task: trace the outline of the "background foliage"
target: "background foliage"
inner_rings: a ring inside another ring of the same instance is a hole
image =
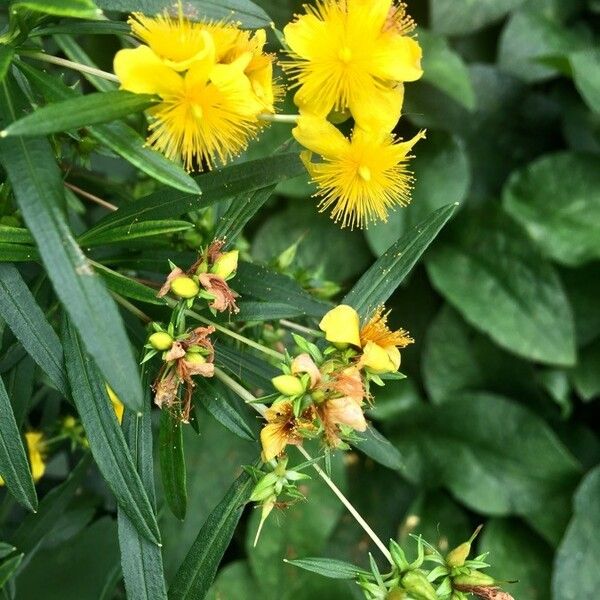
[[[600,65],[598,0],[432,0],[410,3],[424,51],[424,79],[408,87],[401,136],[426,126],[428,139],[419,144],[413,164],[416,180],[412,204],[366,232],[341,231],[316,209],[296,154],[285,149],[266,159],[290,137],[288,127],[274,124],[234,167],[200,176],[203,211],[189,212],[196,182],[143,146],[141,117],[95,124],[78,133],[72,121],[66,134],[0,140],[0,160],[11,183],[1,186],[0,257],[1,318],[8,323],[26,319],[26,331],[4,326],[0,359],[0,439],[10,440],[11,424],[51,429],[60,415],[73,414],[68,385],[94,451],[113,415],[94,412],[86,398],[103,379],[84,357],[89,353],[129,408],[138,408],[143,400],[126,334],[139,349],[146,334],[136,314],[116,307],[106,288],[158,319],[163,309],[148,290],[127,277],[133,273],[155,280],[164,275],[167,258],[191,263],[192,250],[218,233],[234,236],[251,216],[238,242],[247,259],[234,284],[245,300],[239,318],[256,321],[248,329],[269,342],[281,339],[276,317],[304,318],[312,326],[332,296],[341,297],[377,257],[436,208],[459,201],[460,210],[388,303],[398,324],[408,328],[417,342],[402,354],[406,380],[387,382],[370,417],[400,453],[384,467],[357,451],[337,459],[333,464],[334,478],[383,539],[421,532],[444,548],[462,542],[478,523],[486,523],[478,549],[491,552],[498,576],[519,581],[510,590],[518,600],[594,599],[600,582],[594,559],[600,554],[600,446],[597,423],[600,376]],[[55,453],[36,492],[23,476],[22,456],[16,450],[12,489],[25,506],[39,507],[26,516],[6,491],[1,492],[2,538],[19,550],[0,565],[4,597],[93,599],[125,597],[120,569],[138,569],[120,561],[118,539],[139,543],[128,556],[147,558],[146,579],[128,591],[131,598],[160,597],[162,584],[152,576],[161,561],[136,530],[161,537],[165,579],[172,582],[202,526],[244,465],[255,460],[257,421],[241,407],[241,424],[198,396],[198,430],[183,428],[188,509],[182,522],[164,508],[164,492],[158,488],[158,524],[154,518],[149,453],[143,450],[144,436],[125,420],[124,433],[109,444],[113,455],[93,454],[101,475],[85,460],[77,467],[67,448]],[[349,584],[322,579],[286,565],[281,559],[320,554],[364,564],[370,544],[326,487],[315,479],[305,487],[309,501],[277,515],[265,528],[257,549],[251,548],[258,521],[257,511],[245,510],[208,597],[225,599],[348,598],[359,592]],[[123,29],[106,23],[105,30],[63,17],[94,18],[96,9],[86,0],[15,0],[10,7],[52,14],[34,29],[32,40],[45,28],[52,53],[109,69]],[[22,60],[13,72],[11,50],[0,45],[1,115],[4,127],[27,107],[79,96],[73,73],[47,75],[38,63]],[[289,0],[259,0],[262,9],[242,0],[215,3],[191,0],[200,12],[219,19],[235,8],[247,27],[265,26],[269,15],[280,28],[300,6]],[[220,349],[230,369],[260,388],[270,370],[253,355],[232,347]],[[96,4],[117,19],[131,9],[162,10],[163,0],[101,0]],[[75,276],[86,264],[61,215],[65,201],[76,240],[97,264],[104,283]],[[122,207],[113,215],[81,200],[63,180]],[[114,85],[89,75],[85,92],[115,90]],[[14,76],[30,79],[29,99],[16,90]],[[71,324],[57,320],[57,298],[66,309]],[[134,200],[144,196],[142,221],[129,227],[140,209]],[[117,511],[115,499],[126,492],[128,511]],[[115,120],[132,110],[111,102]],[[64,131],[64,124],[44,130],[34,121],[38,133]]]

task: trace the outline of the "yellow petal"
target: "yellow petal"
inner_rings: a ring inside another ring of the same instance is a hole
[[[210,76],[211,81],[218,89],[222,94],[230,99],[235,103],[236,111],[240,116],[254,116],[262,112],[263,108],[253,92],[250,81],[243,71],[252,57],[248,52],[232,63],[227,65],[223,64],[216,65],[212,70]]]
[[[372,74],[382,79],[400,82],[409,82],[418,80],[424,74],[421,67],[422,51],[417,41],[413,38],[393,33],[380,38],[377,50],[373,53],[369,67]]]
[[[336,127],[323,118],[310,115],[302,115],[298,120],[296,127],[292,130],[292,134],[299,143],[311,151],[316,153],[324,157],[338,158],[348,150],[350,143]]]
[[[362,409],[352,398],[346,397],[327,400],[325,409],[327,420],[332,423],[347,425],[358,431],[366,431],[367,425]]]
[[[393,371],[397,371],[399,369],[401,362],[401,357],[399,349],[395,346],[389,346],[385,348],[385,349],[391,362],[393,366]]]
[[[121,83],[121,88],[136,93],[158,94],[164,97],[180,93],[183,87],[183,80],[175,71],[164,65],[161,59],[147,46],[140,46],[137,48],[120,50],[114,57],[114,71]]]
[[[284,430],[280,424],[268,424],[263,427],[260,433],[261,444],[263,449],[264,459],[266,461],[272,460],[282,452],[287,444],[287,437],[285,434]]]
[[[363,36],[366,28],[370,32],[376,33],[381,32],[385,25],[385,22],[392,6],[392,0],[346,0],[348,5],[348,26],[351,32],[360,35],[362,32]]]
[[[329,34],[325,23],[314,15],[308,14],[300,17],[295,21],[285,26],[283,30],[286,43],[295,54],[305,59],[315,58],[318,54],[323,42]]]
[[[372,342],[367,342],[363,350],[363,354],[360,360],[360,364],[376,374],[380,374],[392,372],[396,370],[395,364],[388,353],[386,349]]]
[[[29,432],[25,434],[28,450],[29,458],[33,480],[36,482],[43,476],[46,466],[42,452],[43,442],[43,434],[36,432]]]
[[[106,389],[110,400],[114,410],[116,416],[119,423],[121,423],[123,418],[124,406],[120,400],[111,387],[106,384]]]
[[[333,343],[350,344],[360,347],[360,319],[358,314],[355,309],[347,305],[340,305],[326,313],[319,324],[320,329],[325,332],[325,336],[328,341]]]
[[[184,71],[188,69],[194,64],[199,62],[211,64],[214,64],[215,60],[215,47],[212,37],[209,32],[205,30],[202,30],[197,33],[197,38],[202,40],[202,44],[196,53],[185,60],[174,61],[174,60],[164,59],[165,65],[177,71]]]
[[[398,85],[392,88],[379,85],[364,86],[350,99],[350,109],[358,127],[364,130],[381,132],[386,134],[391,132],[400,119],[404,95],[404,85]]]

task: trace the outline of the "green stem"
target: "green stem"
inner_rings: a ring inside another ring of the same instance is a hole
[[[323,337],[323,333],[314,329],[300,325],[291,321],[284,319],[280,319],[279,321],[282,326],[288,329],[297,331],[315,337]]]
[[[119,82],[118,76],[87,65],[43,53],[44,52],[25,51],[21,51],[20,55],[39,60],[60,66],[99,77],[114,82]]]
[[[288,123],[296,124],[298,120],[300,115],[294,114],[280,114],[262,113],[257,116],[261,120],[269,122]]]

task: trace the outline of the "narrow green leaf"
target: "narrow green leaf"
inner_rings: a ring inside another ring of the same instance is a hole
[[[216,170],[207,172],[194,178],[204,194],[200,197],[171,190],[161,190],[122,207],[117,211],[106,216],[94,227],[92,231],[98,231],[120,225],[128,226],[139,221],[154,220],[177,217],[184,213],[200,209],[233,197],[243,192],[247,193],[293,177],[302,173],[304,169],[297,153],[281,153],[268,157],[232,165]]]
[[[364,574],[368,573],[359,567],[347,562],[334,559],[313,557],[290,560],[284,559],[286,563],[323,576],[334,579],[355,579],[358,574]]]
[[[0,243],[0,262],[27,262],[37,260],[39,259],[37,249],[31,246],[25,246],[20,244],[6,243]]]
[[[161,549],[140,535],[125,513],[119,508],[118,515],[118,530],[122,570],[128,600],[166,600],[167,596],[163,568]],[[128,410],[124,412],[122,428],[126,441],[150,502],[154,505],[155,501],[152,443],[151,412],[148,404],[140,417]]]
[[[403,465],[402,456],[396,447],[371,425],[370,425],[365,432],[359,434],[362,440],[351,444],[376,462],[392,470],[400,470]]]
[[[11,182],[15,196],[29,229],[34,236],[55,291],[81,333],[88,352],[93,356],[107,381],[126,405],[135,410],[141,405],[142,394],[137,367],[119,314],[113,301],[74,240],[60,208],[64,200],[62,179],[49,144],[45,139],[16,138],[12,140],[0,140],[0,158]],[[0,96],[0,115],[14,118],[23,109],[24,100],[8,77],[2,85]]]
[[[24,506],[28,509],[35,512],[38,502],[35,488],[25,450],[8,395],[0,377],[0,474],[11,494]]]
[[[270,185],[259,189],[250,194],[244,192],[233,198],[229,207],[218,222],[215,238],[224,239],[229,243],[237,238],[245,226],[272,195],[277,185]]]
[[[13,553],[16,549],[12,544],[9,544],[4,542],[0,542],[0,559],[4,559],[5,558],[9,555]]]
[[[164,493],[170,509],[174,516],[180,520],[185,518],[187,506],[187,491],[184,453],[181,421],[166,411],[161,411],[161,416],[159,434],[159,455]]]
[[[127,242],[132,240],[155,236],[160,236],[187,230],[194,227],[193,223],[187,221],[167,220],[161,220],[157,221],[146,221],[128,226],[118,226],[111,229],[95,233],[85,233],[78,238],[78,241],[81,246],[92,247],[100,245],[122,242]]]
[[[247,384],[263,390],[272,390],[271,378],[280,373],[275,367],[261,358],[245,349],[239,349],[226,343],[221,343],[216,354],[216,363],[227,371]]]
[[[23,520],[12,537],[11,542],[21,551],[27,554],[29,559],[41,542],[53,529],[77,491],[91,464],[91,456],[87,452],[70,473],[66,480],[46,494],[40,503],[37,513],[27,515]]]
[[[198,379],[193,397],[195,404],[202,407],[213,416],[216,420],[233,433],[243,439],[250,441],[255,441],[256,439],[252,431],[242,417],[229,403],[225,395],[221,386],[217,383],[210,382],[206,379]]]
[[[244,472],[232,485],[222,500],[209,515],[178,571],[169,589],[168,600],[202,600],[210,588],[222,558],[230,542],[245,505],[249,498],[254,485],[253,480]]]
[[[29,38],[58,34],[93,35],[130,35],[131,29],[125,22],[103,21],[86,21],[80,20],[78,21],[66,21],[61,23],[38,27],[32,30],[29,34]]]
[[[6,264],[0,264],[0,314],[28,353],[47,375],[56,387],[64,396],[69,397],[68,385],[64,368],[62,346],[59,339],[16,268],[12,265]]]
[[[63,338],[65,351],[65,360],[73,398],[88,438],[93,455],[104,478],[115,496],[118,504],[130,519],[140,533],[156,544],[160,544],[160,533],[152,507],[133,462],[106,391],[106,387],[95,366],[85,352],[71,323],[65,323]]]
[[[252,29],[271,26],[271,20],[261,7],[249,0],[188,0],[183,6],[183,11],[193,20],[207,19],[217,21],[227,21],[240,22],[244,28]],[[164,0],[97,0],[97,5],[103,9],[128,13],[138,11],[150,15],[159,14],[164,10],[165,4]]]
[[[99,274],[104,280],[107,287],[112,291],[126,298],[137,300],[142,302],[164,306],[164,301],[156,297],[156,291],[142,284],[104,266],[98,263],[94,263],[95,268]]]
[[[3,562],[0,566],[0,589],[2,589],[7,582],[12,576],[16,571],[24,558],[24,554],[19,554]]]
[[[265,321],[283,319],[287,319],[305,315],[304,311],[300,308],[291,306],[283,303],[263,301],[242,301],[238,303],[239,312],[231,315],[231,321]]]
[[[148,175],[169,186],[190,194],[200,195],[200,189],[194,180],[185,172],[181,166],[168,159],[158,152],[146,146],[145,141],[136,131],[121,121],[97,125],[86,128],[90,135]],[[37,69],[26,63],[19,63],[19,67],[27,76],[31,84],[52,100],[59,101],[79,97],[78,93],[63,83],[57,78]]]
[[[97,18],[101,16],[101,11],[97,8],[92,0],[18,0],[11,5],[12,10],[23,8],[58,16],[85,18]]]
[[[10,67],[14,53],[14,47],[4,45],[0,47],[0,83],[3,81]]]
[[[382,255],[360,279],[345,297],[343,303],[353,306],[363,318],[368,318],[376,308],[387,300],[410,271],[417,261],[441,230],[457,208],[458,204],[449,204],[435,211],[419,224],[413,228],[402,237]]]
[[[20,243],[29,244],[33,243],[33,239],[30,233],[26,228],[22,228],[3,225],[0,225],[0,238],[2,242],[11,243]]]
[[[155,103],[152,96],[145,94],[136,94],[121,90],[94,93],[46,105],[16,121],[0,132],[0,137],[29,136],[38,136],[70,130],[115,120],[133,113],[145,110]]]

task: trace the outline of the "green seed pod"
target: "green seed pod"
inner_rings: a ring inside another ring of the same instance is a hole
[[[170,349],[173,343],[173,338],[166,332],[154,332],[149,338],[149,342],[154,349],[160,351],[165,351]]]
[[[386,598],[385,600],[404,600],[408,597],[406,591],[401,589],[402,588],[395,588],[391,590],[390,590],[388,594],[387,593]]]
[[[206,359],[202,354],[193,352],[186,352],[185,357],[186,362],[196,364],[202,364],[206,363]]]
[[[463,566],[471,551],[471,544],[482,528],[481,524],[475,531],[469,540],[461,544],[448,553],[446,560],[446,564],[450,567],[459,567]]]
[[[195,298],[199,291],[199,286],[192,278],[185,276],[181,276],[174,279],[171,283],[171,290],[175,295],[185,299]]]
[[[497,584],[494,578],[482,572],[472,569],[469,574],[457,576],[452,578],[453,584],[457,586],[484,586],[494,586]]]
[[[416,600],[439,600],[433,586],[427,579],[426,575],[422,571],[416,570],[410,570],[403,576],[401,581],[402,585],[410,594]]]
[[[225,279],[226,279],[237,270],[239,250],[232,250],[234,251],[227,252],[221,255],[215,262],[212,267],[211,272]]]

